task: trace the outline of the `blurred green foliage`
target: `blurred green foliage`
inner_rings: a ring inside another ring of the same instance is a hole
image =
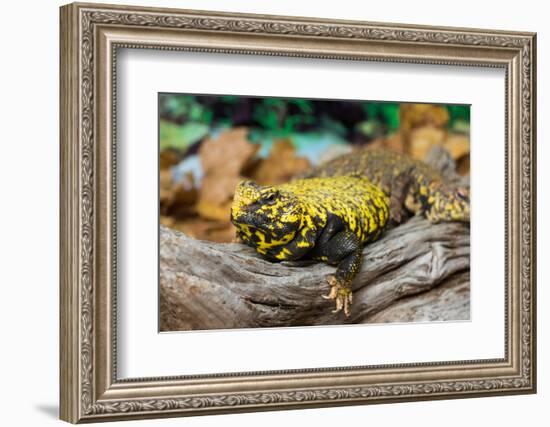
[[[469,123],[470,121],[470,107],[462,105],[446,105],[447,110],[448,109],[450,117],[450,127],[452,128],[457,121]]]
[[[206,124],[210,124],[212,120],[213,114],[209,108],[198,101],[196,97],[191,95],[163,95],[160,96],[159,103],[159,109],[160,117],[171,119],[175,121],[183,121],[198,122]]]
[[[295,130],[306,125],[313,125],[316,119],[313,115],[313,110],[312,101],[299,99],[264,98],[256,107],[253,112],[253,118],[260,126],[264,130],[271,133],[285,135],[293,133]],[[292,107],[296,107],[294,112]]]
[[[400,104],[387,102],[388,103],[376,102],[364,102],[362,105],[367,115],[369,121],[371,121],[385,124],[390,132],[397,130],[400,124],[400,114],[399,112]]]
[[[199,122],[191,122],[179,125],[163,119],[161,119],[159,129],[160,127],[160,150],[171,148],[181,150],[183,150],[194,143],[199,141],[209,134],[209,127],[207,124]]]
[[[223,128],[235,126],[246,126],[250,128],[250,139],[259,141],[267,138],[281,138],[305,132],[330,133],[353,143],[367,141],[397,131],[400,125],[400,104],[392,102],[310,100],[310,99],[268,97],[264,98],[227,95],[217,96],[203,95],[160,94],[159,99],[160,135],[161,149],[171,147],[178,149],[183,149],[200,140],[210,133],[215,133]],[[461,131],[469,130],[470,112],[469,106],[459,105],[446,105],[450,116],[449,127]]]
[[[449,128],[453,129],[454,131],[464,133],[468,133],[470,128],[470,107],[462,105],[447,105],[446,107],[449,113],[450,118],[449,121]]]

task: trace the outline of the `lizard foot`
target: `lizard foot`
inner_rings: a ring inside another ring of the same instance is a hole
[[[349,284],[337,279],[334,275],[329,275],[327,280],[331,287],[331,289],[328,295],[322,295],[323,298],[335,300],[336,304],[336,308],[331,312],[335,313],[339,312],[343,309],[345,316],[348,317],[350,316],[350,307],[352,303],[352,291]]]

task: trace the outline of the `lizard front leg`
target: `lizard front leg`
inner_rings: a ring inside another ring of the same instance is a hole
[[[317,236],[317,229],[313,227],[310,227],[301,229],[296,237],[291,241],[285,245],[273,247],[268,250],[265,255],[269,258],[275,261],[293,261],[301,259],[307,255],[314,247]]]
[[[338,233],[344,230],[345,228],[344,222],[337,216],[329,213],[327,217],[327,221],[316,242],[315,243],[316,247],[314,251],[322,252],[325,247],[330,240]]]
[[[331,264],[338,264],[337,269],[335,274],[328,277],[328,281],[331,286],[330,292],[325,298],[335,300],[336,306],[334,312],[338,312],[343,309],[347,318],[350,314],[350,307],[352,303],[352,290],[351,286],[354,279],[361,266],[362,258],[362,244],[357,235],[348,230],[344,230],[338,232],[329,240],[323,245],[316,248],[316,256],[325,261]]]

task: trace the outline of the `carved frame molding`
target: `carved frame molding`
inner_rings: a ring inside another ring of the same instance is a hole
[[[61,168],[61,341],[61,419],[74,422],[200,414],[474,396],[508,393],[533,393],[536,387],[535,294],[536,263],[535,102],[535,34],[471,29],[444,28],[315,19],[86,4],[73,4],[61,7],[61,70],[60,101]],[[116,159],[115,143],[116,125],[116,53],[118,48],[140,48],[339,59],[495,67],[506,68],[506,195],[506,338],[504,359],[323,369],[126,380],[116,379]]]

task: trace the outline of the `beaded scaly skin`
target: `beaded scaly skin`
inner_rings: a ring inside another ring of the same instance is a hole
[[[407,211],[424,216],[432,223],[443,221],[455,221],[470,222],[470,192],[469,188],[446,181],[439,172],[422,161],[413,159],[408,156],[387,150],[362,148],[321,165],[307,173],[304,177],[319,177],[358,176],[367,178],[381,189],[390,199],[390,217],[394,223],[401,223],[407,216]]]
[[[266,258],[274,261],[311,259],[337,265],[337,271],[327,279],[332,288],[326,298],[335,300],[336,307],[335,312],[342,310],[349,317],[352,300],[351,283],[361,267],[363,245],[378,238],[386,226],[389,216],[389,200],[385,193],[367,179],[359,176],[340,176],[336,177],[303,179],[276,186],[262,186],[250,181],[243,181],[237,186],[231,210],[231,220],[237,228],[237,235],[241,240]]]

